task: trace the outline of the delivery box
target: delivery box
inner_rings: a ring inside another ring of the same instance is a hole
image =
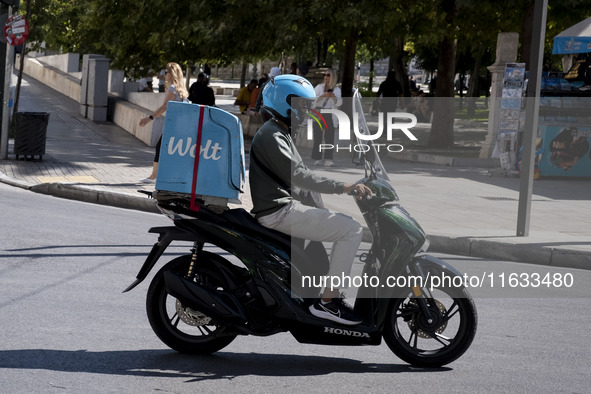
[[[229,202],[239,203],[238,199],[245,179],[245,167],[243,133],[241,123],[237,117],[218,108],[172,101],[167,104],[157,177],[155,186],[157,191],[174,192],[184,194],[193,201],[197,197],[208,196],[225,199]]]

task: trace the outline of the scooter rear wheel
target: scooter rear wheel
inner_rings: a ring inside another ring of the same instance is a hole
[[[181,302],[167,293],[163,275],[166,270],[181,274],[186,273],[190,265],[191,255],[185,255],[172,260],[159,270],[149,286],[146,302],[147,313],[150,324],[158,337],[171,348],[181,353],[200,354],[209,354],[220,350],[230,344],[238,336],[225,326],[214,323],[211,318],[200,312],[184,306]],[[207,252],[202,252],[195,269],[200,282],[222,289],[227,287],[222,275],[218,273],[210,259],[223,258]]]
[[[449,363],[460,357],[469,347],[475,335],[477,326],[477,313],[473,300],[465,288],[440,288],[433,291],[433,298],[425,298],[431,317],[430,323],[419,306],[418,299],[411,295],[407,297],[392,300],[385,324],[383,336],[388,346],[398,357],[414,366],[425,367],[438,367]]]

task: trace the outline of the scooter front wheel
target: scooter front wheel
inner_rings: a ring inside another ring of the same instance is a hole
[[[157,336],[167,345],[178,352],[196,354],[208,354],[218,351],[230,344],[238,336],[227,327],[217,324],[209,317],[199,311],[186,307],[178,300],[167,293],[163,273],[168,270],[183,275],[188,271],[192,255],[187,255],[176,258],[168,263],[156,274],[149,287],[146,302],[147,313],[150,324]],[[196,274],[200,282],[221,289],[227,287],[222,275],[216,269],[209,259],[222,258],[212,253],[202,252],[195,268]]]
[[[425,367],[438,367],[449,363],[460,357],[469,347],[475,335],[477,326],[477,313],[473,300],[465,288],[441,288],[433,290],[431,298],[424,298],[420,300],[411,294],[405,298],[393,299],[390,305],[383,333],[385,341],[389,347],[398,357],[414,366]],[[429,312],[428,318],[419,304],[422,300]]]

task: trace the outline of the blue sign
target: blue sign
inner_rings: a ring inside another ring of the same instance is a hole
[[[554,39],[553,54],[565,54],[586,53],[591,52],[591,37],[555,37]]]
[[[584,20],[556,35],[554,39],[553,54],[563,54],[586,53],[591,52],[591,17]]]

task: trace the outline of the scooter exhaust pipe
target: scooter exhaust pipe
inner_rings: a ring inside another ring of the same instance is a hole
[[[215,291],[203,288],[196,283],[185,278],[176,273],[167,270],[164,274],[165,286],[169,294],[179,300],[186,306],[201,312],[215,320],[226,323],[242,325],[248,321],[242,308],[234,296],[226,292]]]

